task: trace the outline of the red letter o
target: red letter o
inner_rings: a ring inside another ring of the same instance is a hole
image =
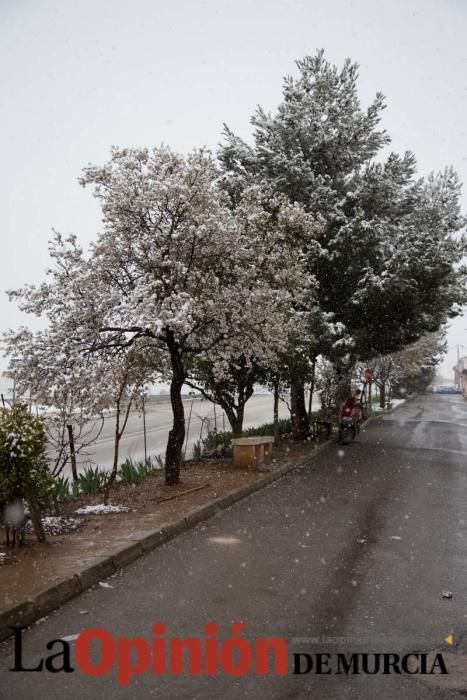
[[[76,642],[75,655],[77,664],[81,671],[89,675],[94,676],[101,675],[108,672],[113,666],[115,655],[115,643],[111,634],[106,630],[102,628],[89,628],[81,632]],[[99,663],[93,663],[89,657],[89,645],[94,639],[98,639],[101,644],[101,656]]]

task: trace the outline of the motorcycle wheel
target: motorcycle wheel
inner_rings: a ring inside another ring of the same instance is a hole
[[[346,426],[341,429],[340,434],[340,442],[345,445],[350,444],[355,438],[355,426]]]

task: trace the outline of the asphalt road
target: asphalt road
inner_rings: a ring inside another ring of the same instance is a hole
[[[459,396],[432,396],[414,400],[381,422],[373,421],[353,444],[341,450],[336,444],[321,451],[312,465],[303,467],[134,563],[120,575],[108,580],[114,588],[96,588],[72,601],[24,635],[24,659],[32,666],[45,651],[46,642],[94,626],[104,627],[116,636],[151,638],[150,624],[164,621],[168,637],[203,637],[204,624],[215,621],[220,627],[219,638],[229,637],[232,621],[246,621],[245,637],[280,636],[286,640],[290,660],[293,653],[405,653],[442,649],[448,670],[464,662],[464,639],[467,635],[467,403]],[[443,685],[446,681],[467,692],[467,673],[448,676],[302,674],[226,676],[155,675],[148,673],[135,677],[129,687],[118,686],[115,672],[97,678],[80,673],[11,673],[13,645],[9,642],[0,647],[0,698],[26,699],[136,698],[193,699],[243,698],[292,700],[296,698],[407,699],[441,700],[460,696]],[[451,631],[458,646],[454,652],[442,642]],[[452,600],[442,599],[443,590],[453,591]]]
[[[184,401],[187,432],[189,426],[188,439],[186,446],[187,458],[191,455],[193,444],[199,439],[201,431],[204,436],[217,425],[217,430],[229,429],[229,423],[218,406],[214,413],[213,403],[204,400],[196,399]],[[146,421],[147,455],[164,455],[169,431],[172,426],[172,410],[168,400],[166,401],[149,401],[146,406]],[[112,414],[106,417],[103,429],[98,439],[77,458],[79,471],[90,462],[107,470],[112,466],[115,424],[114,418]],[[129,457],[138,460],[144,458],[143,415],[137,411],[132,411],[120,444],[120,462]],[[246,405],[244,427],[254,426],[273,421],[273,399],[271,394],[259,394],[251,397]],[[280,401],[279,412],[280,417],[290,416],[286,403]],[[318,402],[314,408],[320,407]]]

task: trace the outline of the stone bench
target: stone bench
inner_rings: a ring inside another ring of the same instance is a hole
[[[272,451],[274,440],[274,436],[255,436],[257,437],[237,438],[232,439],[234,467],[242,468],[256,466],[272,459]]]

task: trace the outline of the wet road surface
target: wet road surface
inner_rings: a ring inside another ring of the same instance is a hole
[[[262,698],[290,700],[297,698],[440,699],[461,697],[453,688],[467,693],[467,664],[463,651],[467,636],[467,404],[461,396],[428,396],[414,399],[393,414],[370,423],[355,443],[342,449],[337,444],[323,450],[314,461],[134,563],[121,574],[108,580],[112,588],[96,588],[77,598],[24,634],[24,659],[31,666],[45,653],[47,641],[76,633],[89,626],[100,626],[117,636],[151,638],[151,624],[165,622],[167,638],[195,636],[204,640],[203,626],[210,621],[219,624],[219,641],[230,637],[231,622],[245,621],[245,637],[282,636],[288,645],[289,672],[284,675],[205,676],[136,674],[129,687],[118,686],[115,671],[93,679],[80,673],[11,673],[13,647],[10,641],[0,646],[0,699],[157,698],[167,699]],[[330,653],[332,670],[336,653],[412,653],[441,649],[449,672],[448,676],[397,675],[291,674],[293,653]],[[449,648],[442,640],[451,632],[455,645]],[[451,601],[441,598],[444,590],[453,592]]]

